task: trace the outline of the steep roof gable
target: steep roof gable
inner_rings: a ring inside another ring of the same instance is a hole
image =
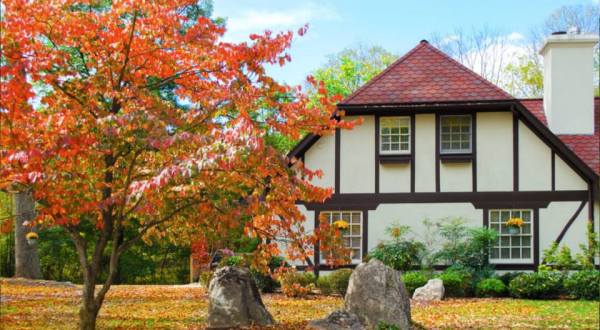
[[[595,130],[593,135],[588,135],[578,134],[574,135],[564,134],[557,134],[558,138],[566,145],[597,174],[600,174],[600,98],[594,98],[595,116]],[[545,125],[548,125],[543,106],[543,99],[524,99],[519,101],[526,107],[526,109],[530,112],[541,122]]]
[[[444,102],[471,101],[513,100],[512,96],[464,66],[423,40],[418,45],[340,103],[339,106],[350,105],[361,105]]]

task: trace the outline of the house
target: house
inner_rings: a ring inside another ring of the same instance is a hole
[[[306,137],[290,152],[290,156],[303,160],[306,168],[323,170],[323,176],[312,181],[315,185],[334,188],[334,195],[323,203],[298,203],[298,207],[305,216],[307,230],[315,229],[321,219],[344,219],[350,223],[345,240],[352,253],[352,263],[356,264],[386,236],[385,229],[392,224],[408,225],[417,234],[425,229],[422,220],[449,217],[463,217],[471,227],[484,226],[497,229],[502,235],[491,251],[491,261],[498,270],[531,270],[536,268],[545,249],[555,242],[569,246],[573,252],[579,251],[579,244],[587,243],[586,230],[589,219],[596,231],[599,227],[600,191],[600,99],[594,97],[593,66],[593,48],[599,39],[595,35],[556,33],[548,38],[540,53],[544,58],[544,99],[517,99],[454,60],[424,40],[381,73],[338,104],[350,120],[361,115],[363,123],[351,130],[337,130],[335,135]],[[515,216],[526,222],[517,234],[508,233],[505,222]],[[314,252],[314,264],[325,270],[317,245]]]

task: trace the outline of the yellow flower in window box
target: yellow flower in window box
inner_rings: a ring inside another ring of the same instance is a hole
[[[509,233],[511,234],[515,234],[519,233],[519,232],[522,226],[523,228],[524,223],[523,219],[519,218],[510,218],[505,224],[508,228]]]
[[[37,241],[39,238],[38,234],[35,232],[28,232],[25,236],[29,245],[33,245],[37,243]]]
[[[341,230],[345,230],[349,228],[349,223],[343,220],[338,220],[333,223],[333,224],[337,229]]]

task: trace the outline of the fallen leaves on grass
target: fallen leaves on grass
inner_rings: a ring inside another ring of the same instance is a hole
[[[544,301],[501,299],[451,299],[440,302],[424,303],[412,302],[412,317],[417,324],[426,329],[488,328],[499,329],[517,328],[598,329],[598,302],[584,301]],[[112,288],[100,313],[98,327],[102,329],[199,329],[204,328],[208,306],[206,293],[203,288],[191,286],[148,285],[144,286],[119,285]],[[0,280],[0,323],[4,329],[76,329],[80,298],[80,287],[33,285]],[[273,329],[304,329],[308,320],[322,318],[343,305],[343,299],[338,296],[311,296],[307,299],[292,299],[279,294],[264,294],[263,301],[278,323]]]

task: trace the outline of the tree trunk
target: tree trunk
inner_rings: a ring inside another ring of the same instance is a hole
[[[90,298],[84,292],[84,300],[80,309],[79,316],[80,316],[79,325],[79,329],[84,330],[95,330],[96,326],[96,322],[99,310],[99,307],[95,305],[94,299],[94,295],[92,291]]]
[[[13,193],[13,213],[15,217],[15,277],[20,277],[32,279],[41,279],[40,263],[37,248],[37,241],[31,245],[27,240],[26,234],[36,228],[24,225],[24,222],[32,220],[35,216],[35,203],[30,192],[25,192]]]

